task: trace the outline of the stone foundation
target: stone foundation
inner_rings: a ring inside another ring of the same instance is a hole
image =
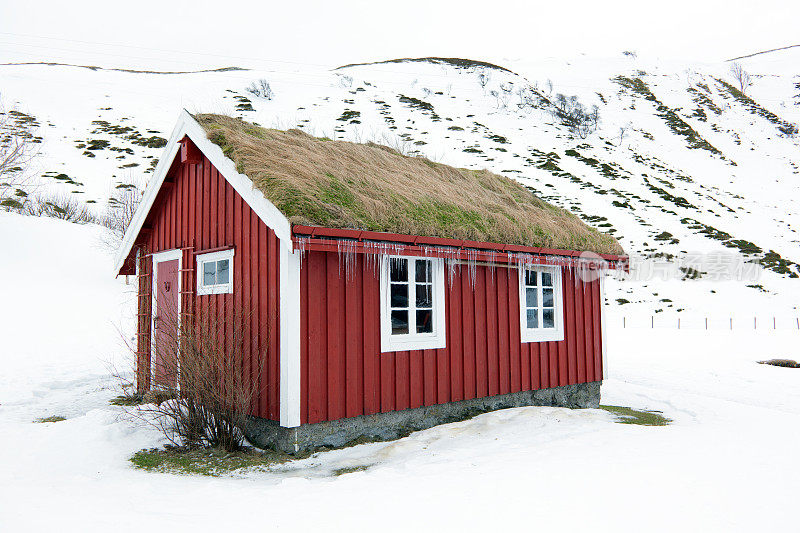
[[[601,381],[473,399],[431,406],[354,417],[312,424],[306,424],[293,428],[286,428],[273,421],[254,417],[250,419],[246,432],[247,439],[256,446],[274,449],[293,454],[326,447],[340,447],[357,439],[376,440],[393,440],[411,433],[441,424],[467,419],[482,413],[501,409],[526,406],[553,406],[573,408],[595,408],[599,406]]]

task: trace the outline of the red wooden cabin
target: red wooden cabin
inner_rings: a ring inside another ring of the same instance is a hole
[[[420,429],[480,406],[490,408],[540,403],[585,406],[599,402],[599,384],[606,370],[603,323],[603,269],[622,267],[624,256],[592,254],[590,261],[579,251],[293,224],[208,137],[206,131],[190,114],[183,112],[130,226],[117,259],[118,274],[139,276],[137,381],[140,390],[175,381],[177,376],[150,372],[159,366],[151,360],[162,334],[155,323],[159,307],[179,309],[180,317],[222,312],[230,306],[247,308],[241,364],[246,376],[257,376],[252,441],[293,451],[318,444],[411,427]]]

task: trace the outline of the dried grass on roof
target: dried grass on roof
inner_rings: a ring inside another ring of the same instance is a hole
[[[281,131],[263,128],[228,116],[204,114],[195,116],[208,135],[269,200],[293,223],[328,227],[370,230],[406,234],[621,254],[622,249],[614,238],[589,227],[572,214],[542,201],[516,181],[484,170],[476,171],[451,167],[418,157],[405,156],[385,146],[318,139],[298,130]]]

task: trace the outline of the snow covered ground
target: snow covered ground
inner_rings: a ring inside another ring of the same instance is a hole
[[[94,227],[0,213],[0,249],[12,251],[2,257],[3,297],[0,322],[0,531],[102,531],[262,529],[287,531],[440,530],[552,529],[563,531],[796,531],[796,501],[800,486],[800,370],[758,365],[755,361],[773,357],[798,357],[799,331],[790,329],[724,330],[645,328],[640,321],[622,329],[614,316],[608,331],[610,379],[603,384],[603,403],[663,411],[674,423],[663,428],[619,424],[605,411],[530,407],[500,411],[416,433],[399,441],[365,445],[318,455],[271,471],[215,478],[150,473],[134,469],[128,459],[135,451],[163,443],[152,429],[131,424],[108,400],[117,394],[108,364],[119,365],[125,354],[119,330],[127,331],[133,304],[130,287],[111,276],[111,262]],[[333,469],[366,466],[364,471],[334,476]],[[61,414],[66,421],[41,424],[35,418]]]
[[[759,365],[755,361],[771,358],[799,359],[798,278],[800,271],[800,140],[780,133],[780,124],[800,122],[800,74],[797,49],[741,60],[753,77],[752,105],[727,90],[729,64],[665,63],[627,56],[511,62],[506,69],[425,62],[373,64],[330,71],[309,66],[178,74],[154,74],[38,64],[0,66],[2,99],[43,141],[33,172],[43,191],[73,195],[100,212],[116,185],[146,181],[179,111],[231,113],[267,126],[304,128],[314,135],[390,144],[451,165],[494,170],[520,180],[550,202],[574,211],[591,224],[618,237],[628,253],[670,259],[705,253],[705,259],[772,260],[758,280],[718,281],[709,267],[694,281],[675,274],[607,283],[609,378],[603,385],[603,403],[663,411],[674,423],[665,427],[621,425],[607,411],[525,408],[502,411],[416,433],[404,439],[322,454],[271,470],[218,478],[154,474],[134,469],[128,459],[136,450],[164,444],[152,429],[131,423],[109,400],[118,394],[114,370],[126,370],[130,359],[124,345],[135,309],[132,286],[113,278],[109,253],[97,228],[0,212],[0,433],[0,531],[211,530],[233,527],[291,530],[493,530],[504,527],[610,531],[796,531],[795,503],[800,487],[800,370]],[[541,105],[519,106],[530,89],[550,98],[561,92],[600,107],[601,127],[585,140],[571,134]],[[270,82],[275,97],[269,100],[248,94],[246,87],[262,77]],[[62,415],[66,421],[41,424],[34,419]],[[356,466],[366,470],[336,476],[335,471]]]

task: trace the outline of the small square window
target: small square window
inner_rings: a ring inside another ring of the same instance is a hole
[[[382,261],[380,286],[381,296],[381,352],[444,348],[445,343],[445,323],[444,272],[442,259],[420,257],[388,257]]]
[[[199,254],[196,256],[197,266],[197,295],[203,295],[232,293],[232,282],[233,280],[232,269],[234,249],[204,254]]]
[[[520,313],[521,335],[522,342],[535,342],[558,341],[564,339],[563,326],[563,313],[561,288],[561,275],[558,267],[544,266],[530,266],[520,265]]]

